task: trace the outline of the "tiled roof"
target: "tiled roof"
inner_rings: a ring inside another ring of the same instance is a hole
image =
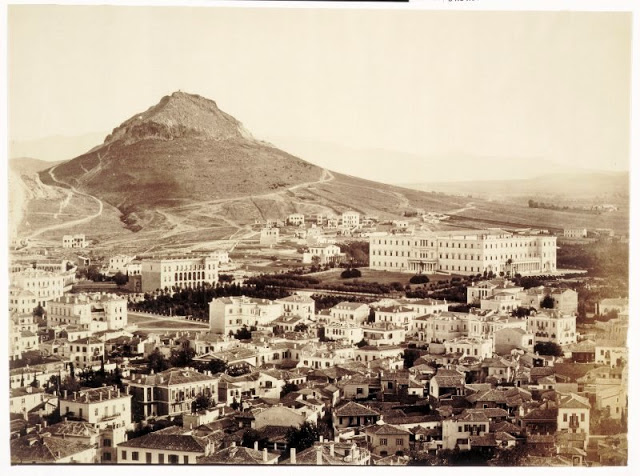
[[[587,398],[577,395],[572,393],[566,396],[561,397],[559,404],[559,408],[568,408],[587,409],[592,408]]]
[[[485,413],[483,409],[465,409],[462,413],[455,418],[456,421],[471,422],[485,422],[489,420],[488,416]]]
[[[93,447],[73,440],[49,436],[45,436],[37,437],[28,435],[18,439],[11,440],[10,447],[11,459],[12,463],[54,463],[62,459],[87,450]]]
[[[488,418],[508,417],[508,412],[501,408],[485,408],[487,409],[483,409],[483,411]]]
[[[531,411],[526,415],[523,418],[524,421],[537,421],[541,420],[550,421],[556,421],[558,413],[558,409],[555,407],[551,408],[547,407],[545,408],[537,408]]]
[[[438,414],[426,414],[428,415],[391,416],[385,415],[384,420],[388,423],[393,425],[408,424],[415,424],[438,421],[442,421],[442,417]]]
[[[76,421],[67,421],[55,424],[45,429],[48,431],[54,436],[61,436],[86,437],[88,438],[92,436],[98,435],[99,432],[93,425],[86,422]]]
[[[195,382],[200,382],[216,380],[215,378],[198,372],[194,370],[178,369],[170,369],[156,374],[143,377],[141,383],[145,385],[156,386],[169,386]],[[135,380],[131,383],[136,384]]]
[[[131,398],[131,396],[125,393],[120,392],[115,386],[113,387],[85,388],[79,391],[68,394],[67,397],[61,397],[61,401],[86,402],[84,403],[103,401],[120,398]]]
[[[411,434],[411,432],[403,428],[397,427],[389,424],[385,424],[379,425],[375,424],[365,428],[365,432],[378,435],[394,435]]]
[[[497,446],[495,435],[490,433],[480,436],[469,436],[469,443],[471,447],[493,447]]]
[[[381,415],[378,411],[371,409],[360,404],[355,402],[348,402],[348,403],[337,409],[335,411],[336,416],[372,416]]]
[[[233,447],[226,448],[207,456],[201,457],[197,459],[197,464],[265,464],[263,451],[258,451],[251,448],[247,448],[240,446],[231,446]],[[274,453],[267,453],[267,460],[271,461],[278,458],[280,454]]]
[[[153,432],[120,444],[117,446],[128,448],[161,449],[168,450],[202,453],[206,452],[207,440],[202,438],[191,435],[179,434],[166,434],[159,432]]]

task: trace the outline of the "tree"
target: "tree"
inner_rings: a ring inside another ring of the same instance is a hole
[[[113,280],[117,286],[122,286],[128,283],[128,276],[119,271],[114,275]]]
[[[195,350],[190,347],[187,347],[180,350],[173,349],[169,362],[173,367],[184,367],[189,366],[192,362],[195,355]]]
[[[243,340],[248,340],[252,338],[251,331],[245,326],[241,327],[243,328],[237,330],[234,336],[236,338],[234,339]]]
[[[534,347],[534,352],[535,352],[541,355],[551,356],[555,356],[560,357],[564,355],[562,348],[557,344],[553,342],[537,342]]]
[[[549,309],[553,309],[554,307],[555,302],[553,298],[548,294],[542,299],[542,300],[540,304],[541,308]]]
[[[355,344],[358,348],[361,348],[367,345],[367,343],[364,338],[362,340]]]
[[[38,305],[33,311],[33,317],[36,317],[41,318],[44,316],[45,312],[44,308],[39,304]]]
[[[491,465],[502,466],[519,466],[522,464],[522,460],[527,457],[527,449],[526,445],[522,444],[523,445],[517,445],[511,448],[499,449],[492,460],[488,461]]]
[[[411,277],[409,281],[412,284],[424,284],[429,283],[429,277],[425,275],[419,274]]]
[[[299,323],[294,327],[294,331],[297,332],[305,332],[307,331],[309,326],[307,324],[303,323]]]
[[[201,393],[195,397],[192,403],[192,413],[196,413],[202,410],[206,410],[210,408],[212,404],[212,400],[210,396]]]
[[[288,447],[293,447],[300,451],[312,447],[316,441],[319,441],[320,433],[316,424],[306,421],[299,428],[291,427],[287,430],[286,438]]]
[[[407,369],[411,368],[416,360],[420,357],[420,352],[414,349],[406,349],[404,352],[403,356],[404,360],[404,368]]]
[[[156,373],[161,372],[171,367],[169,362],[157,347],[149,356],[147,360],[149,370]]]
[[[299,390],[299,387],[295,384],[288,382],[282,387],[282,389],[280,394],[280,398],[282,398],[289,393],[294,392]]]
[[[208,362],[207,366],[207,370],[215,374],[218,373],[223,373],[225,372],[227,368],[227,363],[220,359],[212,359]]]

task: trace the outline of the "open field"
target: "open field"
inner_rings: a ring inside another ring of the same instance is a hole
[[[194,321],[189,321],[168,317],[154,317],[147,315],[138,314],[134,312],[129,312],[128,321],[131,324],[135,324],[138,326],[138,330],[153,330],[155,331],[164,329],[177,330],[196,330],[200,329],[204,330],[208,328],[208,324]]]

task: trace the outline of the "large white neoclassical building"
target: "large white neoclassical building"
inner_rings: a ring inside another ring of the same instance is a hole
[[[556,271],[556,237],[545,234],[526,233],[518,234],[497,229],[473,230],[422,232],[412,234],[377,234],[370,237],[370,265],[371,269],[416,273],[428,273],[441,272],[453,274],[472,275],[485,272],[519,274],[526,275],[551,273]]]

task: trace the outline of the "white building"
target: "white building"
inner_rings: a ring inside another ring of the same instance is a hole
[[[485,230],[422,232],[414,234],[395,235],[389,234],[371,236],[370,241],[370,265],[371,269],[417,273],[429,273],[440,272],[471,275],[487,272],[529,275],[536,274],[552,273],[556,271],[556,237],[537,234],[515,234],[497,229]]]
[[[560,395],[558,403],[557,432],[578,433],[585,434],[584,445],[585,450],[589,437],[589,430],[590,410],[591,406],[587,398],[575,394],[571,393],[567,395]]]
[[[274,245],[278,243],[279,237],[279,229],[274,227],[268,227],[262,229],[260,235],[260,245],[267,246]]]
[[[587,236],[587,229],[585,228],[565,228],[564,231],[564,237],[569,238],[586,238]]]
[[[542,342],[553,342],[559,345],[565,345],[572,344],[577,342],[576,322],[576,316],[564,314],[554,311],[533,313],[527,317],[527,331],[534,335],[535,343]]]
[[[172,290],[174,287],[180,289],[189,288],[196,288],[205,284],[215,285],[218,280],[218,261],[210,256],[200,257],[194,257],[184,256],[182,257],[171,257],[151,259],[142,261],[141,272],[142,278],[142,292],[151,292],[166,289]]]
[[[342,321],[348,321],[361,324],[368,320],[370,309],[368,305],[363,303],[351,302],[345,301],[340,303],[339,303],[330,309],[330,315],[333,320]]]
[[[299,316],[306,320],[312,320],[315,315],[315,301],[311,297],[298,294],[295,294],[281,299],[277,299],[275,302],[282,304],[283,308],[283,314],[287,316]]]
[[[457,338],[445,342],[445,348],[447,353],[459,353],[466,357],[473,357],[481,360],[491,357],[493,352],[493,340],[488,339],[465,337]]]
[[[297,213],[292,214],[288,215],[287,220],[287,224],[293,226],[300,226],[304,225],[305,221],[305,218],[303,214]]]
[[[107,272],[108,275],[113,275],[120,272],[127,275],[127,267],[135,258],[135,256],[121,255],[117,255],[109,258],[109,262]]]
[[[29,291],[35,295],[39,304],[45,307],[47,302],[63,295],[65,286],[64,280],[64,276],[52,272],[35,269],[29,269],[12,274],[10,279],[13,286],[24,290]]]
[[[106,329],[112,330],[121,329],[128,325],[127,298],[112,294],[96,293],[94,294],[85,294],[67,295],[50,302],[47,314],[47,327],[66,326],[91,326],[96,322],[106,324]]]
[[[225,335],[230,333],[234,333],[243,327],[251,328],[252,326],[261,327],[267,326],[284,313],[284,307],[282,303],[265,299],[250,298],[243,296],[239,297],[228,297],[213,299],[209,305],[209,320],[211,332]]]
[[[302,260],[303,264],[310,264],[314,262],[314,258],[317,258],[318,264],[323,265],[329,263],[338,263],[344,258],[345,254],[341,252],[340,248],[336,245],[330,244],[329,245],[319,246],[313,246],[309,247],[308,251],[303,253],[303,258]]]
[[[38,300],[33,292],[12,286],[9,290],[9,310],[10,314],[32,314],[34,310],[38,305]]]
[[[361,325],[348,321],[340,321],[334,322],[325,325],[325,337],[332,340],[339,341],[345,341],[350,344],[355,344],[361,342],[364,337],[364,332]]]
[[[77,234],[75,235],[64,235],[62,241],[63,248],[85,248],[88,244],[84,234]]]
[[[344,228],[352,228],[356,227],[360,225],[360,213],[353,211],[347,211],[342,213],[341,218],[341,223]]]

